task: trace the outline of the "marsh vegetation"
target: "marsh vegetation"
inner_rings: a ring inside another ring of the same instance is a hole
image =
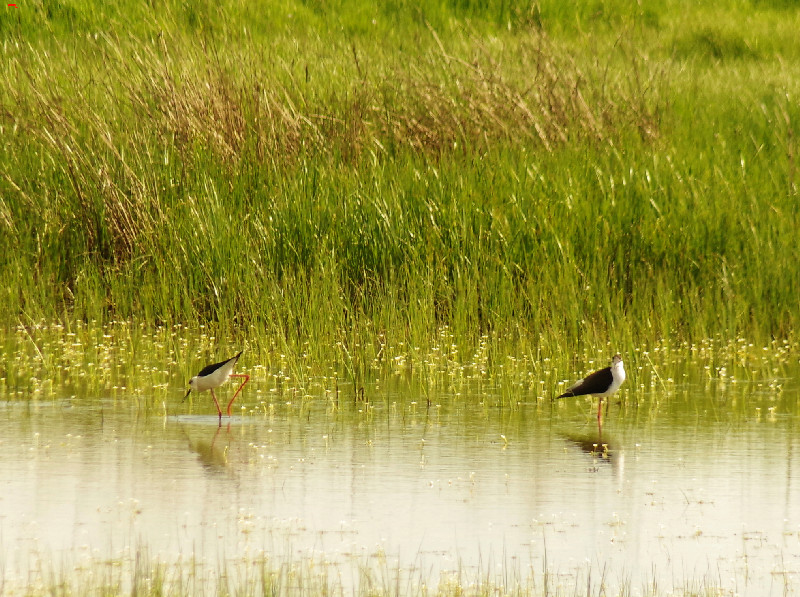
[[[275,344],[294,359],[311,349],[314,361],[342,360],[383,345],[430,347],[446,327],[467,356],[487,335],[502,355],[583,350],[611,341],[622,351],[672,338],[684,341],[745,337],[760,343],[791,336],[798,322],[795,164],[797,105],[797,11],[746,3],[648,3],[648,7],[616,3],[391,4],[382,8],[289,3],[256,8],[226,2],[198,5],[166,1],[144,9],[128,1],[90,11],[88,4],[45,2],[2,14],[0,232],[5,250],[0,266],[2,318],[7,326],[45,321],[131,321],[157,325],[214,326],[220,336],[245,338],[264,351]]]
[[[571,468],[556,455],[575,447],[594,478],[610,472],[587,421],[590,399],[551,404],[550,397],[576,376],[606,365],[611,354],[622,352],[630,375],[605,432],[619,435],[629,455],[651,450],[691,461],[687,446],[773,469],[796,449],[791,431],[797,420],[797,327],[800,322],[796,124],[800,115],[800,14],[791,2],[454,1],[438,2],[163,2],[33,0],[0,9],[0,409],[24,449],[8,462],[29,458],[43,469],[54,451],[42,448],[41,432],[71,455],[76,430],[41,424],[42,408],[80,414],[70,423],[101,439],[111,424],[134,429],[122,443],[134,450],[156,443],[179,465],[187,444],[205,472],[242,474],[258,486],[260,436],[284,424],[321,450],[331,429],[355,428],[360,443],[383,442],[382,429],[401,429],[401,454],[417,456],[431,429],[443,429],[456,447],[474,441],[483,449]],[[475,593],[584,594],[609,586],[601,565],[555,583],[564,560],[542,561],[538,543],[531,563],[501,562],[497,576],[480,562],[439,580],[379,551],[347,563],[355,582],[313,557],[250,552],[239,560],[202,555],[210,575],[156,553],[154,542],[125,536],[125,549],[95,557],[33,553],[25,580],[4,562],[5,586],[34,594],[84,589],[88,593],[312,593]],[[201,367],[244,348],[243,364],[254,376],[234,420],[241,437],[219,456],[213,440],[182,432],[208,415],[209,402],[179,403],[182,385]],[[752,579],[735,566],[725,578],[711,566],[667,589],[657,575],[643,575],[642,594],[722,592]],[[788,508],[780,557],[798,558],[796,514]],[[758,562],[785,591],[796,585],[790,568],[768,558]],[[751,462],[724,439],[773,445],[776,452]],[[615,569],[618,594],[634,594],[628,573]],[[710,501],[689,491],[685,506],[706,512]],[[709,427],[717,433],[693,444],[688,431]],[[489,542],[494,557],[507,546]]]

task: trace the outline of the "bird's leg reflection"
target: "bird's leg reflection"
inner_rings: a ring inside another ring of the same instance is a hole
[[[221,426],[215,429],[211,440],[194,439],[187,433],[185,429],[183,431],[187,438],[189,443],[189,449],[196,454],[199,460],[205,469],[212,471],[225,469],[228,465],[227,458],[227,450],[224,445],[219,448],[216,447],[216,443],[221,434]]]

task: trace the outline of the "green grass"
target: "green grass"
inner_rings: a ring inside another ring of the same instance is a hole
[[[622,2],[440,2],[367,4],[287,1],[257,9],[249,3],[109,3],[97,11],[92,3],[29,2],[0,15],[0,245],[0,320],[7,329],[19,323],[123,320],[150,325],[211,325],[221,335],[325,362],[366,362],[385,344],[431,348],[444,328],[466,358],[486,337],[499,354],[550,354],[612,344],[622,350],[655,344],[668,336],[691,342],[706,338],[791,339],[800,319],[798,304],[796,142],[798,60],[796,11],[755,2],[699,3],[657,2],[645,8]]]

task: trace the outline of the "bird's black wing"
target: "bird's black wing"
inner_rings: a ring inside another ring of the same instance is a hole
[[[561,395],[556,398],[558,398],[591,394],[604,392],[613,383],[613,377],[610,366],[593,373],[574,385]]]
[[[229,362],[237,360],[241,356],[242,352],[240,351],[237,355],[229,359],[216,363],[209,365],[205,367],[199,372],[198,377],[204,377],[211,374],[218,369]]]

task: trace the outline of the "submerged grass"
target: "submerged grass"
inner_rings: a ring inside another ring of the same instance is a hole
[[[352,562],[338,563],[312,558],[273,558],[266,554],[250,555],[228,561],[212,562],[198,561],[191,557],[182,557],[170,562],[150,554],[146,548],[137,548],[105,562],[86,558],[78,563],[65,563],[59,568],[48,562],[32,562],[29,578],[23,588],[0,572],[0,581],[7,594],[42,595],[129,595],[133,597],[146,597],[194,594],[213,595],[269,595],[276,596],[317,595],[390,596],[403,595],[470,596],[586,597],[600,593],[620,597],[635,595],[646,597],[677,594],[696,597],[735,594],[729,587],[736,582],[746,583],[746,579],[726,579],[727,586],[712,569],[703,579],[673,580],[673,587],[665,592],[654,579],[641,586],[632,586],[631,580],[606,578],[606,571],[584,562],[569,572],[549,570],[545,558],[544,569],[518,562],[497,566],[490,562],[478,570],[458,568],[448,572],[442,571],[438,578],[425,576],[430,570],[419,558],[407,567],[380,551],[366,556],[352,556]],[[611,580],[619,588],[611,590],[607,583]],[[784,579],[786,589],[791,589],[791,581]]]
[[[0,319],[8,330],[20,324],[130,321],[135,326],[209,326],[213,334],[287,356],[299,371],[304,361],[337,363],[354,375],[389,345],[432,353],[445,329],[464,363],[485,343],[498,355],[552,357],[608,346],[623,351],[672,339],[692,344],[708,338],[792,341],[800,317],[795,166],[798,64],[796,12],[756,4],[696,3],[691,9],[667,2],[632,8],[626,3],[392,3],[385,6],[276,3],[260,11],[231,2],[202,5],[166,1],[147,9],[126,1],[98,9],[85,3],[43,2],[1,17],[3,62],[0,68]]]
[[[209,595],[337,595],[369,596],[408,595],[473,596],[506,595],[579,597],[601,594],[625,597],[632,595],[655,597],[662,595],[708,596],[737,594],[740,586],[753,586],[746,567],[736,567],[731,576],[723,577],[714,563],[694,577],[682,579],[683,570],[676,570],[670,575],[653,567],[649,574],[635,582],[623,572],[618,578],[600,561],[575,562],[565,568],[551,567],[546,554],[531,560],[489,554],[476,565],[462,565],[460,558],[443,560],[434,554],[418,554],[409,560],[385,552],[380,546],[330,558],[323,554],[305,554],[300,550],[284,555],[274,555],[259,549],[247,550],[235,557],[218,556],[216,560],[183,553],[158,554],[141,545],[124,545],[111,557],[101,559],[89,553],[67,554],[58,559],[35,553],[29,555],[26,578],[19,578],[6,569],[0,571],[0,584],[8,595],[122,595],[141,596],[198,594]],[[794,579],[791,572],[774,572],[773,586],[791,592]]]
[[[567,401],[551,402],[569,383],[591,371],[607,366],[611,345],[587,349],[575,355],[547,355],[541,350],[513,355],[486,335],[470,354],[460,348],[455,334],[443,328],[429,348],[385,341],[374,345],[313,347],[309,341],[299,357],[293,357],[276,344],[268,348],[233,344],[210,330],[160,326],[150,332],[144,323],[115,322],[105,326],[77,322],[71,325],[19,326],[11,333],[0,335],[0,401],[37,403],[56,402],[103,408],[135,409],[146,415],[163,416],[213,410],[208,394],[181,403],[189,379],[204,365],[246,348],[238,369],[251,375],[251,382],[237,404],[238,414],[256,417],[271,416],[285,408],[288,416],[299,413],[312,403],[345,413],[355,409],[369,416],[376,405],[383,410],[400,397],[400,408],[426,410],[464,406],[533,412],[544,415],[554,408],[564,408]],[[650,346],[631,346],[625,356],[628,379],[620,395],[622,405],[639,407],[651,400],[684,403],[693,411],[690,395],[700,384],[710,396],[722,391],[732,418],[772,413],[794,415],[798,405],[782,392],[796,368],[800,347],[785,340],[758,346],[742,338],[732,341],[719,337],[694,344],[669,340]],[[591,397],[576,400],[592,405]]]

